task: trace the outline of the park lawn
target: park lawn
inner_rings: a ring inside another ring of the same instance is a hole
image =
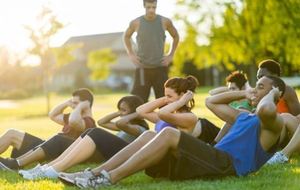
[[[132,176],[122,181],[116,185],[107,189],[197,189],[220,189],[224,190],[247,189],[251,190],[262,189],[268,189],[272,190],[279,189],[300,189],[300,157],[297,155],[291,159],[290,164],[279,165],[275,166],[265,166],[258,172],[242,178],[232,177],[228,177],[223,179],[213,180],[193,180],[181,182],[173,182],[166,180],[155,180],[147,176],[142,172]],[[10,108],[0,108],[0,135],[9,128],[14,128],[23,130],[46,139],[55,133],[60,131],[60,127],[48,119],[46,115],[45,102],[44,97],[40,97],[29,98],[31,99],[13,101],[14,105]],[[15,173],[0,171],[0,190],[13,190],[17,189],[24,190],[75,189],[76,187],[66,186],[57,180],[26,181]],[[111,94],[96,95],[93,110],[94,118],[97,120],[102,116],[115,110],[117,101],[125,94],[119,93]],[[200,117],[204,117],[211,121],[221,127],[223,123],[219,120],[209,111],[205,107],[204,100],[207,95],[206,90],[200,90],[195,97],[196,107],[193,111]],[[52,95],[51,105],[55,105],[61,102],[69,96],[62,96]],[[72,168],[68,171],[77,171],[89,167],[97,166],[94,164],[82,164]],[[9,156],[11,149],[1,155],[3,158]]]

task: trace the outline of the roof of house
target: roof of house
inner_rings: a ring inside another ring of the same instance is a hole
[[[111,48],[113,52],[120,51],[124,51],[125,48],[123,42],[122,37],[123,39],[123,32],[117,32],[115,33],[95,34],[91,35],[75,36],[70,38],[66,41],[64,45],[67,44],[82,43],[84,47],[80,48],[83,53],[87,53],[91,51],[100,49],[105,48]]]

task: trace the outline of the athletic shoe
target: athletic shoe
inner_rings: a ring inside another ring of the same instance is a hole
[[[23,174],[23,178],[30,180],[34,180],[46,178],[57,178],[58,176],[58,172],[51,166],[46,168],[42,166],[42,167],[39,168],[41,169],[36,169],[34,172],[26,173]]]
[[[44,168],[49,166],[45,165],[38,164],[38,165],[31,169],[27,170],[19,170],[19,172],[18,172],[20,176],[26,175],[36,172],[36,171],[44,169]]]
[[[23,173],[22,177],[25,179],[29,180],[33,180],[45,178],[44,169],[38,169],[32,172]]]
[[[110,186],[112,185],[108,171],[102,170],[99,176],[94,176],[90,178],[75,178],[75,183],[77,187],[82,188],[97,188],[101,187]]]
[[[63,182],[67,184],[75,184],[75,178],[86,178],[88,179],[94,177],[94,175],[91,170],[92,169],[88,168],[83,171],[74,173],[68,173],[60,172],[58,178]]]
[[[276,164],[280,164],[288,162],[288,159],[286,155],[284,154],[282,153],[284,152],[278,151],[280,152],[276,152],[267,162],[267,164],[271,165]]]

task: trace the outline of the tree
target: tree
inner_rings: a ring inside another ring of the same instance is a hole
[[[213,2],[209,1],[201,1],[201,5],[197,0],[177,0],[178,5],[190,11],[179,14],[174,17],[182,18],[186,27],[186,35],[178,52],[184,51],[189,53],[187,54],[182,53],[177,56],[178,65],[185,63],[181,60],[187,55],[193,55],[189,59],[201,67],[206,66],[216,65],[218,69],[223,71],[234,70],[242,68],[253,74],[249,78],[254,78],[257,63],[263,59],[270,58],[277,60],[281,63],[284,75],[290,75],[299,71],[300,61],[300,11],[300,2],[296,0],[277,1],[271,0],[218,0]],[[208,41],[206,45],[200,45],[198,38],[202,36],[206,37]],[[209,4],[214,7],[213,11],[203,11],[204,4]],[[207,33],[200,27],[207,22]],[[190,40],[190,36],[195,36],[193,41]],[[194,54],[187,51],[194,50]],[[191,27],[195,28],[192,30],[188,29]],[[222,19],[217,19],[220,15]],[[191,49],[190,47],[196,47]]]
[[[90,76],[92,80],[99,80],[107,78],[109,74],[109,66],[112,64],[116,63],[117,57],[112,51],[110,48],[104,48],[102,49],[93,51],[88,54],[88,61],[87,65],[90,70],[91,70],[91,74]]]
[[[64,28],[64,24],[58,20],[57,16],[53,12],[49,7],[43,7],[41,11],[36,18],[36,26],[24,26],[29,31],[31,40],[33,45],[33,47],[29,49],[29,53],[36,56],[40,57],[40,63],[42,71],[44,92],[46,94],[47,104],[47,114],[50,110],[50,100],[49,85],[52,77],[54,73],[57,68],[63,65],[71,62],[74,58],[70,53],[79,46],[75,45],[68,45],[58,48],[51,48],[50,43],[51,39],[62,29]]]

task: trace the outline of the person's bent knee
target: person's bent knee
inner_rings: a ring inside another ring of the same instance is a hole
[[[139,141],[143,141],[147,142],[153,138],[154,138],[157,133],[152,131],[146,131],[142,133],[138,138]]]
[[[167,127],[165,128],[158,134],[158,138],[162,138],[163,139],[167,142],[173,142],[174,140],[174,143],[178,142],[180,135],[180,131],[177,129],[171,127]]]
[[[5,132],[5,136],[6,135],[12,138],[18,136],[23,136],[25,133],[22,131],[21,131],[14,129],[9,129]]]

